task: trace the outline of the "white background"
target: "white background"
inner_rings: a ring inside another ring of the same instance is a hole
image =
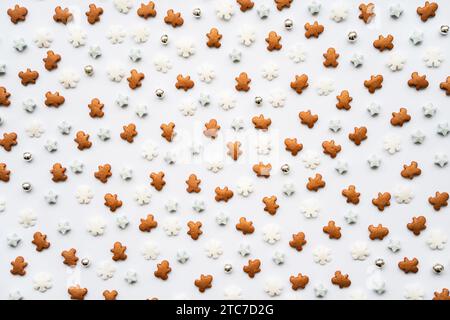
[[[242,287],[242,298],[265,299],[264,284],[266,279],[277,278],[285,285],[280,299],[314,299],[313,286],[321,282],[330,289],[326,298],[346,299],[357,288],[373,299],[402,299],[405,286],[416,283],[423,287],[427,300],[450,283],[449,249],[432,252],[424,242],[431,229],[450,230],[449,207],[436,213],[427,202],[428,197],[438,191],[449,191],[449,167],[440,168],[432,163],[435,152],[449,152],[450,139],[436,134],[436,124],[450,120],[449,99],[438,86],[448,75],[449,38],[439,35],[439,26],[449,23],[450,4],[440,0],[436,17],[423,24],[415,12],[421,1],[399,1],[405,9],[399,20],[389,18],[388,1],[375,1],[377,17],[368,26],[358,19],[358,1],[346,1],[349,11],[348,19],[338,24],[329,18],[332,5],[327,3],[317,17],[311,17],[304,1],[295,1],[289,10],[277,11],[272,1],[265,1],[271,8],[270,18],[260,21],[255,9],[242,14],[236,5],[235,14],[229,23],[219,20],[214,13],[215,1],[156,1],[158,14],[155,19],[142,20],[135,14],[139,0],[128,15],[120,14],[110,1],[94,1],[105,10],[100,23],[90,26],[83,15],[89,5],[84,1],[19,1],[30,10],[25,23],[11,24],[5,11],[17,2],[8,0],[0,3],[0,61],[7,63],[7,74],[0,77],[0,84],[11,92],[11,107],[0,107],[0,116],[5,119],[0,132],[17,132],[19,144],[10,152],[0,151],[0,161],[7,163],[12,173],[10,183],[0,183],[0,196],[7,201],[7,209],[0,216],[0,272],[2,281],[0,297],[6,299],[10,291],[20,290],[26,299],[67,299],[66,287],[73,279],[73,270],[62,264],[61,251],[75,247],[79,258],[89,256],[93,264],[89,269],[77,267],[74,278],[90,290],[86,299],[101,299],[103,290],[117,289],[121,299],[170,298],[220,299],[229,285]],[[216,174],[208,171],[203,161],[186,161],[169,166],[162,160],[166,151],[185,146],[181,138],[170,145],[160,137],[160,123],[174,121],[178,132],[196,133],[202,143],[211,144],[202,134],[202,124],[215,117],[223,129],[218,134],[224,138],[213,143],[225,152],[222,143],[236,139],[244,142],[244,152],[249,152],[249,141],[255,133],[250,118],[261,113],[273,120],[270,130],[277,148],[271,152],[272,174],[269,179],[256,178],[250,167],[257,161],[244,157],[236,163],[227,160],[224,169]],[[53,21],[53,9],[57,5],[70,7],[75,22],[88,32],[87,45],[74,49],[68,41],[68,27]],[[121,45],[111,45],[106,37],[107,30],[116,23],[131,31],[136,26],[147,24],[151,34],[148,42],[137,46],[129,36]],[[410,185],[416,195],[410,205],[399,205],[392,199],[390,207],[380,213],[370,202],[378,192],[394,192],[397,185]],[[284,150],[283,141],[285,137],[297,137],[306,150],[315,150],[321,154],[321,164],[315,172],[304,168],[299,156],[293,158]],[[32,41],[36,28],[51,29],[54,39],[50,49],[63,56],[57,70],[48,73],[43,66],[46,49],[38,49]],[[117,84],[108,80],[105,69],[116,60],[128,70],[135,68],[146,75],[141,89],[131,91],[125,79]],[[141,207],[132,199],[136,186],[148,185],[150,171],[165,171],[167,184],[161,193],[154,190],[151,204]],[[105,282],[96,276],[96,264],[111,259],[110,249],[116,240],[127,246],[128,260],[117,263],[115,277]],[[379,256],[387,262],[381,274],[388,281],[386,294],[378,295],[366,288],[367,270]],[[170,215],[164,208],[165,201],[175,197],[180,204],[177,214],[183,229],[177,237],[166,237],[161,224]],[[68,170],[66,183],[53,184],[49,171],[53,163],[61,162],[67,169],[75,158],[85,162],[85,172],[77,176]],[[212,104],[207,108],[199,107],[194,117],[184,117],[177,108],[185,98],[197,99],[201,91],[212,94]],[[248,242],[253,250],[250,258],[262,260],[262,271],[252,280],[241,269],[248,259],[237,255],[240,242]],[[426,47],[440,46],[447,59],[438,69],[428,69],[422,60]],[[299,203],[310,196],[321,200],[321,210],[318,219],[307,220],[300,212]],[[86,232],[86,221],[92,215],[100,215],[109,221],[104,236],[94,238]],[[64,68],[75,68],[82,78],[76,89],[66,90],[58,83],[58,76]],[[32,289],[32,279],[38,272],[50,272],[53,277],[53,288],[42,294]],[[282,227],[282,238],[275,246],[264,243],[261,230],[269,222]],[[187,60],[177,56],[175,42],[188,37],[196,43],[197,53]],[[402,137],[402,150],[393,156],[382,150],[383,137],[391,132]],[[162,255],[155,261],[144,260],[140,252],[141,244],[150,238],[159,244]],[[372,255],[365,261],[353,261],[349,249],[355,241],[367,241]],[[238,30],[245,25],[253,26],[257,32],[256,44],[248,48],[238,44]],[[248,199],[237,195],[236,184],[240,175],[254,178],[255,191]],[[38,216],[37,226],[25,230],[17,223],[19,211],[31,207]],[[324,267],[313,262],[312,251],[318,244],[331,248],[333,260]],[[94,188],[95,196],[89,205],[79,205],[74,196],[76,188],[84,183]],[[182,12],[185,22],[181,28],[174,29],[161,21],[169,7]],[[391,234],[382,241],[369,241],[367,225],[379,223],[388,226]],[[197,75],[198,66],[206,61],[216,68],[216,78],[210,85],[200,82]],[[212,238],[223,242],[224,253],[217,261],[205,257],[204,246]],[[174,66],[166,75],[156,72],[151,61],[159,52],[169,56]],[[406,85],[412,71],[426,74],[430,85],[426,90],[416,91]],[[423,175],[410,181],[400,177],[401,166],[413,160],[419,163]],[[268,93],[275,87],[288,93],[285,108],[273,109],[268,102]],[[321,142],[332,138],[342,146],[342,151],[334,161],[321,153]],[[9,262],[19,255],[23,255],[29,264],[25,277],[11,276]],[[406,107],[413,120],[401,127],[392,127],[389,123],[391,112]],[[299,96],[288,87],[295,74],[309,75],[310,87]],[[303,25],[316,19],[326,27],[319,39],[305,39]],[[385,65],[392,52],[401,52],[407,59],[404,69],[393,74]],[[304,63],[294,64],[286,55],[295,43],[304,43],[308,56]],[[91,133],[92,149],[80,152],[72,140],[78,129]],[[331,285],[330,279],[336,269],[349,274],[352,281],[351,288],[343,290]],[[417,237],[406,229],[406,224],[419,214],[427,217],[427,229]],[[141,146],[147,140],[158,142],[159,157],[150,163],[141,157]],[[317,172],[323,175],[327,187],[314,194],[305,189],[306,179]],[[37,83],[23,88],[16,74],[28,67],[41,73]],[[59,109],[44,107],[44,93],[58,90],[67,100]],[[381,53],[371,45],[379,34],[394,36],[394,50]],[[103,204],[103,194],[116,192],[125,204],[113,215]],[[335,91],[327,97],[316,95],[315,84],[323,77],[335,79]],[[346,203],[340,192],[353,183],[361,194],[361,203],[355,207]],[[418,257],[420,272],[405,275],[396,264],[405,257]],[[367,126],[369,138],[357,148],[347,137],[355,126]],[[383,88],[371,96],[362,84],[372,74],[384,75]],[[265,62],[275,62],[280,68],[280,76],[271,83],[261,77],[261,68]],[[191,75],[196,86],[187,93],[175,90],[174,85],[178,73]],[[201,295],[192,283],[201,273],[214,275],[213,287]],[[298,113],[309,108],[320,117],[313,130],[299,124]],[[256,229],[254,234],[245,237],[233,227],[241,215],[253,221]],[[310,283],[305,290],[291,291],[288,278],[300,272],[309,276]],[[272,29],[282,36],[283,50],[268,52],[264,39]],[[223,35],[221,49],[207,48],[205,33],[216,26]],[[122,126],[131,122],[136,123],[139,134],[131,145],[119,138]],[[87,105],[95,96],[105,104],[103,119],[90,119]],[[33,119],[44,123],[45,133],[40,139],[29,139],[24,130]],[[338,69],[324,68],[322,54],[332,46],[340,55]],[[46,233],[52,246],[39,254],[31,243],[35,231]],[[170,260],[172,270],[166,282],[152,276],[157,263],[164,259]],[[105,185],[92,177],[99,164],[111,163],[113,175]],[[214,202],[214,187],[226,185],[236,192],[228,203]],[[236,92],[234,78],[244,71],[253,79],[249,93]],[[342,228],[341,240],[330,240],[321,230],[331,218]],[[233,94],[238,102],[235,109],[225,112],[217,104],[221,91]],[[138,231],[139,219],[150,213],[160,223],[150,234]],[[345,88],[353,98],[351,111],[335,109],[336,97]],[[194,242],[186,233],[188,220],[203,221],[203,235]],[[262,197],[276,194],[280,207],[274,217],[263,210]],[[308,243],[300,253],[288,246],[292,233],[305,232]],[[194,172],[202,181],[200,194],[187,194],[184,181]],[[245,120],[246,132],[235,134],[229,131],[231,120],[238,116]],[[407,38],[416,27],[425,33],[423,45],[413,46]],[[113,103],[119,91],[130,96],[130,107],[121,110]],[[17,231],[24,239],[17,248],[7,247],[6,234]],[[409,136],[414,129],[421,129],[427,136],[423,145],[413,145]],[[64,237],[55,229],[60,219],[69,219],[73,230]],[[118,173],[123,164],[132,167],[135,175],[130,182],[123,182]],[[354,52],[361,52],[365,58],[364,65],[356,70],[348,61]],[[34,114],[25,113],[20,103],[31,97],[39,104]],[[422,115],[422,106],[431,101],[439,110],[431,120]],[[119,214],[125,214],[132,222],[126,230],[117,229],[114,218]],[[226,227],[219,227],[213,218],[220,210],[229,213],[230,221]],[[373,153],[382,156],[382,166],[372,171],[365,160]],[[296,184],[296,192],[291,198],[281,194],[282,185],[289,179]],[[135,64],[128,59],[128,50],[139,46],[143,53],[143,60]],[[349,227],[343,217],[350,208],[360,213],[358,223]],[[138,272],[139,282],[130,286],[122,278],[130,267]],[[95,136],[99,127],[111,128],[113,138],[104,143]],[[11,42],[21,36],[29,43],[26,51],[17,54]],[[74,127],[70,136],[61,136],[56,126],[65,119]],[[176,262],[176,251],[183,248],[189,251],[191,258],[184,266]],[[49,206],[42,197],[49,189],[59,193],[58,204]],[[139,103],[148,104],[150,112],[146,118],[137,118],[133,109]],[[380,103],[382,110],[378,117],[371,118],[365,108],[373,101]],[[386,248],[390,238],[401,239],[402,250],[395,255]],[[279,267],[270,259],[276,249],[286,252],[286,262]],[[341,176],[333,169],[338,159],[349,162],[349,172]],[[227,56],[234,47],[242,50],[242,61],[234,65]],[[88,54],[89,45],[102,46],[103,56],[95,61]],[[206,211],[198,215],[191,209],[195,199],[206,200]],[[338,134],[327,129],[330,119],[340,119],[344,128]],[[58,140],[59,150],[50,154],[43,147],[49,138]],[[438,261],[448,269],[439,276],[432,273],[431,267]],[[358,31],[358,41],[351,45],[345,40],[349,30]],[[283,177],[278,167],[285,162],[291,165],[291,174]],[[83,66],[94,65],[95,74],[91,79],[83,74]],[[165,100],[156,100],[154,92],[158,87],[167,91]],[[25,180],[32,183],[34,191],[25,194],[20,187]],[[190,13],[195,6],[202,8],[202,19],[194,19]],[[287,18],[294,20],[294,29],[286,32],[282,22]],[[26,150],[34,154],[34,162],[26,163],[21,157]],[[235,271],[230,275],[223,273],[224,263],[232,263]],[[171,44],[162,47],[158,39],[166,32]],[[252,100],[258,95],[266,99],[262,107],[256,107]]]

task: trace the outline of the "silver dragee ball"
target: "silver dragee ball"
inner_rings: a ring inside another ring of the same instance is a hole
[[[381,268],[385,265],[385,261],[383,259],[379,258],[375,260],[375,265],[379,268]]]
[[[292,30],[294,25],[293,21],[290,19],[286,19],[284,22],[284,26],[286,30]]]
[[[89,267],[90,265],[90,260],[87,258],[83,258],[81,261],[81,265],[85,267]]]
[[[282,173],[286,175],[289,174],[290,170],[290,166],[287,164],[283,164],[281,167],[281,169]]]
[[[225,264],[224,267],[225,274],[226,273],[228,274],[231,273],[233,268],[231,264]]]
[[[4,122],[4,121],[3,117],[0,116],[0,127]]]
[[[87,65],[84,67],[84,71],[86,75],[91,76],[93,75],[94,71],[94,69],[92,65]]]
[[[442,35],[446,36],[449,32],[449,26],[447,25],[443,25],[440,27],[440,31],[441,35]]]
[[[254,100],[256,105],[260,106],[263,102],[263,98],[259,96],[256,96]]]
[[[26,192],[30,192],[32,190],[32,186],[31,183],[27,182],[23,182],[25,183],[22,183],[22,189]]]
[[[202,12],[201,14],[201,10],[200,8],[196,8],[194,9],[193,9],[192,13],[194,17],[198,19],[199,17],[200,19]]]
[[[347,36],[348,37],[348,41],[352,43],[356,41],[358,36],[356,31],[350,31]]]
[[[169,36],[167,34],[163,34],[160,39],[160,40],[163,45],[167,45],[169,41]]]
[[[164,98],[164,90],[160,89],[156,89],[155,92],[155,96],[156,94],[157,98],[161,99]]]
[[[437,263],[433,265],[433,269],[434,273],[439,274],[444,271],[444,266],[442,264],[438,263]]]
[[[32,161],[33,157],[31,153],[29,152],[24,152],[23,155],[23,159],[28,162]]]

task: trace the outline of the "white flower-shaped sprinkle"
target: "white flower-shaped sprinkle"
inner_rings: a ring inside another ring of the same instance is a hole
[[[143,158],[149,161],[151,161],[158,156],[158,149],[157,145],[153,142],[148,140],[143,144],[141,154]]]
[[[288,53],[288,57],[295,63],[299,63],[305,61],[306,59],[306,52],[303,45],[301,44],[296,44],[290,49]]]
[[[448,237],[445,233],[438,229],[434,229],[436,230],[431,230],[426,241],[426,242],[430,249],[435,250],[442,250],[444,249],[448,239]]]
[[[309,198],[311,199],[306,199],[301,202],[300,205],[300,210],[303,215],[307,218],[316,218],[318,215],[320,211],[320,205],[318,200],[313,198]]]
[[[322,96],[326,96],[333,92],[335,90],[334,87],[334,81],[331,79],[323,78],[319,80],[316,86],[316,88],[318,95]]]
[[[282,293],[283,287],[282,282],[278,279],[274,278],[270,278],[265,281],[265,285],[264,290],[270,297],[278,296]]]
[[[89,204],[92,199],[94,195],[93,191],[92,190],[89,186],[85,185],[81,185],[83,186],[79,186],[76,191],[75,196],[78,201],[78,203],[83,204]]]
[[[318,153],[312,150],[306,150],[301,157],[301,159],[304,164],[305,168],[313,169],[313,170],[317,168],[320,164],[321,163],[320,158]]]
[[[46,29],[42,28],[37,30],[34,38],[34,42],[38,48],[49,48],[52,42],[53,42],[53,39],[52,34]]]
[[[238,36],[239,38],[239,42],[247,47],[252,45],[255,42],[256,38],[256,34],[254,29],[248,26],[244,26],[239,32]]]
[[[167,73],[172,67],[172,64],[170,60],[167,56],[163,55],[159,55],[154,58],[153,62],[156,70],[163,73]]]
[[[331,255],[331,251],[329,248],[322,246],[317,246],[317,247],[313,249],[313,258],[314,262],[320,264],[320,265],[324,265],[328,263],[332,260]]]
[[[427,67],[431,68],[435,68],[439,67],[444,60],[444,56],[442,52],[439,48],[435,47],[430,48],[426,49],[423,59],[424,60]]]
[[[157,259],[160,253],[160,252],[159,248],[157,244],[151,241],[146,241],[143,245],[141,249],[141,253],[146,260],[153,260]]]
[[[231,94],[227,93],[222,93],[219,99],[219,105],[223,110],[227,111],[231,109],[235,108],[236,104],[236,100],[235,99]]]
[[[249,177],[244,177],[239,180],[237,184],[237,190],[238,194],[244,197],[248,197],[254,190],[253,182],[252,179],[248,178]]]
[[[394,53],[392,54],[391,54],[387,63],[387,65],[391,71],[398,71],[402,70],[406,62],[406,58],[402,55],[398,53]]]
[[[141,206],[146,205],[150,202],[152,195],[149,187],[145,186],[140,186],[136,188],[134,196],[135,201]]]
[[[39,272],[33,279],[33,288],[37,291],[43,293],[52,288],[52,277],[50,273],[44,272]]]
[[[277,108],[285,106],[286,98],[287,97],[285,91],[284,91],[280,89],[276,89],[270,92],[268,100],[272,107]]]
[[[363,242],[356,242],[352,245],[351,250],[351,255],[354,260],[360,260],[362,261],[366,259],[370,254],[370,252],[368,248],[367,243]]]
[[[69,27],[69,41],[75,49],[81,46],[84,46],[86,42],[86,38],[87,34],[85,30],[84,30],[79,26],[73,26]]]
[[[170,236],[177,236],[179,233],[181,229],[181,227],[178,219],[174,217],[169,217],[171,218],[167,218],[163,223],[163,228],[167,235]]]
[[[114,0],[114,2],[113,2],[116,9],[121,13],[126,14],[130,11],[133,6],[133,1],[131,0]]]
[[[150,34],[149,29],[145,26],[138,26],[140,27],[136,27],[131,33],[131,35],[133,39],[136,43],[143,43],[147,42],[148,39]]]
[[[186,100],[184,101],[183,101],[179,108],[180,112],[185,116],[193,116],[195,113],[197,109],[196,103],[195,103],[191,100]]]
[[[101,278],[103,280],[107,280],[113,277],[115,273],[116,269],[112,262],[108,261],[104,261],[100,263],[96,270],[97,276]]]
[[[76,88],[77,85],[80,79],[80,76],[72,69],[64,69],[61,73],[59,77],[59,81],[63,86],[65,89]]]
[[[123,42],[127,34],[126,31],[123,26],[119,25],[114,25],[110,26],[107,32],[107,38],[110,40],[111,44],[119,44]]]
[[[278,225],[274,224],[268,224],[263,227],[263,240],[269,244],[274,244],[281,239],[281,235],[280,228]]]
[[[19,217],[18,221],[20,225],[21,225],[25,228],[29,228],[35,226],[37,219],[37,215],[30,209],[24,209],[19,213]]]
[[[216,9],[215,7],[217,17],[221,19],[226,21],[230,20],[234,13],[234,4],[232,3],[228,0],[222,0],[218,2],[217,1]]]
[[[204,64],[199,67],[198,72],[197,70],[200,80],[206,83],[210,83],[216,77],[215,72],[212,66],[208,64]]]
[[[182,57],[184,58],[188,58],[193,55],[195,54],[196,50],[194,45],[192,41],[188,40],[184,39],[186,40],[179,41],[176,46],[177,48],[177,54]]]
[[[271,81],[276,78],[278,77],[279,73],[278,74],[279,69],[277,65],[274,63],[267,63],[263,66],[262,71],[262,77],[269,81]]]
[[[27,135],[31,138],[40,138],[41,136],[45,131],[40,121],[32,121],[28,126],[26,129],[26,131]]]
[[[208,258],[217,259],[223,254],[223,250],[221,242],[214,239],[208,242],[205,247],[206,255]]]
[[[395,153],[400,151],[401,147],[401,142],[400,137],[399,137],[395,135],[389,135],[385,137],[383,141],[383,147],[390,155],[395,154]]]
[[[106,226],[106,221],[100,216],[92,216],[87,222],[87,231],[93,236],[100,236],[104,234]]]

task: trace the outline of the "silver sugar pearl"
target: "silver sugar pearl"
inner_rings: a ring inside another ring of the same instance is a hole
[[[375,264],[378,268],[382,268],[385,264],[385,261],[383,259],[379,258],[377,259],[376,259],[374,263],[375,263]]]
[[[233,268],[231,264],[225,264],[224,267],[225,274],[226,273],[228,274],[231,273]]]
[[[4,121],[3,117],[0,116],[0,127],[4,122]]]
[[[192,13],[194,17],[198,19],[199,18],[201,17],[201,10],[200,8],[196,8],[194,9],[193,9]]]
[[[155,95],[160,99],[164,98],[164,90],[160,89],[156,89],[155,91]]]
[[[259,96],[256,96],[254,100],[255,104],[259,106],[263,103],[263,98]]]
[[[443,25],[440,27],[440,31],[441,35],[442,35],[446,36],[449,32],[449,26],[447,25]]]
[[[163,34],[160,38],[160,40],[163,45],[167,45],[169,41],[169,36],[167,34]]]
[[[86,75],[91,76],[93,75],[94,71],[94,69],[92,65],[87,65],[84,67],[84,71]]]
[[[288,173],[289,175],[290,170],[290,166],[287,164],[283,164],[280,169],[281,169],[282,173],[287,175]]]
[[[285,19],[284,24],[285,29],[288,30],[292,30],[293,28],[294,23],[293,22],[291,19]]]
[[[442,264],[438,263],[437,263],[433,265],[433,269],[434,273],[439,274],[444,271],[444,266]]]
[[[25,183],[22,183],[22,189],[26,192],[30,192],[32,190],[32,186],[31,183],[27,182],[23,182]]]
[[[33,158],[31,153],[29,152],[24,152],[23,155],[23,159],[28,162],[32,161]]]
[[[82,258],[81,263],[81,265],[85,267],[89,267],[90,265],[90,260],[87,258]]]
[[[348,37],[348,41],[350,42],[354,42],[356,41],[358,36],[356,31],[350,31],[347,36]]]

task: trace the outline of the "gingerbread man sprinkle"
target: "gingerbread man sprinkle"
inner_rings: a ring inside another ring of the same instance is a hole
[[[203,293],[208,289],[212,287],[213,276],[209,275],[204,276],[206,275],[201,274],[200,278],[195,280],[194,283],[194,285],[198,288],[199,292]]]
[[[279,50],[283,47],[282,46],[280,42],[281,38],[275,31],[270,31],[272,32],[269,32],[268,36],[265,40],[267,43],[267,50],[270,51]]]
[[[254,276],[262,270],[260,269],[261,263],[259,259],[254,259],[256,260],[249,260],[247,266],[246,264],[243,268],[243,270],[250,278],[254,278]]]
[[[127,255],[125,253],[127,247],[122,245],[120,242],[115,242],[113,248],[110,250],[112,254],[113,252],[112,260],[117,261],[125,260],[127,259]]]
[[[207,43],[206,43],[208,47],[213,48],[220,48],[221,45],[220,40],[222,39],[222,35],[219,32],[217,28],[211,28],[210,32],[206,34],[206,36],[208,39]]]

